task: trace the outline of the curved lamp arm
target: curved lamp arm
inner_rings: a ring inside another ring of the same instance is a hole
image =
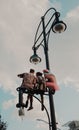
[[[43,105],[47,115],[49,124],[49,130],[51,130],[51,125],[50,118],[47,108],[46,109],[45,105]],[[41,103],[40,98],[39,100],[36,96],[32,96],[35,98]]]
[[[38,38],[37,37],[38,32],[41,24],[42,22],[42,20],[41,20],[38,26],[35,36],[33,48],[34,48],[36,44],[40,38],[43,33],[43,31],[41,32]],[[45,19],[46,14],[51,10],[53,9],[55,12],[54,14],[53,12],[53,14],[48,22],[45,27],[46,29],[47,27],[54,16],[57,11],[56,10],[55,8],[49,8],[46,12],[42,17],[44,17]],[[43,42],[44,38],[43,40],[40,42]],[[49,30],[50,30],[50,29],[49,28]],[[48,32],[49,32],[49,31],[48,30]],[[47,32],[47,34],[48,34],[48,33]],[[41,45],[41,44],[40,43],[40,45]],[[38,44],[38,46],[39,46],[39,45]],[[38,47],[37,46],[37,48],[38,48]]]

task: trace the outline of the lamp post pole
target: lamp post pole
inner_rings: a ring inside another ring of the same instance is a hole
[[[60,14],[61,13],[57,12],[55,8],[51,8],[47,10],[45,14],[41,17],[41,20],[38,26],[35,37],[34,42],[34,44],[32,48],[34,53],[35,54],[30,57],[30,62],[36,64],[39,62],[41,62],[41,58],[38,56],[36,52],[40,46],[43,46],[45,55],[46,67],[46,69],[50,70],[49,60],[48,51],[48,43],[49,37],[51,30],[55,33],[60,33],[65,31],[67,26],[66,25],[64,22],[59,20]],[[57,129],[56,126],[55,112],[54,107],[53,95],[52,94],[50,88],[49,89],[48,93],[49,97],[50,111],[50,115],[51,127],[52,129],[50,130],[55,130]],[[48,21],[46,25],[45,23],[45,17],[47,13],[51,10],[53,9],[54,12]],[[41,23],[42,25],[42,32],[38,35],[37,36]],[[46,30],[51,21],[52,21],[52,23],[48,29],[49,30]],[[43,36],[43,37],[41,41],[40,41],[42,34]],[[37,46],[37,42],[39,43]],[[53,18],[53,22],[52,20]]]
[[[50,111],[50,115],[51,119],[50,117],[51,120],[51,124],[52,130],[56,130],[56,123],[55,114],[54,105],[53,96],[49,88],[49,97]],[[42,19],[43,33],[44,41],[44,50],[46,63],[46,69],[50,70],[49,60],[48,51],[48,44],[46,38],[45,25],[44,21],[44,17],[40,18]]]
[[[44,44],[44,50],[46,63],[46,69],[50,70],[49,62],[48,51],[48,44],[46,38],[45,26],[44,17],[41,18],[42,22],[43,30]]]

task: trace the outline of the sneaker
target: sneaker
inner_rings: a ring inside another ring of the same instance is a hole
[[[34,108],[32,107],[30,107],[26,110],[28,111]]]
[[[17,109],[18,108],[22,105],[18,103],[16,105]]]
[[[24,107],[25,107],[25,104],[23,102],[22,104],[18,103],[16,105],[17,108]]]

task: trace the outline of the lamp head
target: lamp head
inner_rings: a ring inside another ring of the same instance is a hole
[[[64,22],[59,20],[60,14],[59,12],[55,12],[54,16],[55,14],[55,19],[52,25],[52,31],[55,33],[60,33],[65,31],[67,27],[65,23]]]
[[[36,64],[41,62],[41,58],[36,54],[32,55],[30,58],[30,62]]]
[[[65,23],[62,21],[56,21],[52,26],[52,31],[55,33],[60,33],[65,31],[67,27]]]

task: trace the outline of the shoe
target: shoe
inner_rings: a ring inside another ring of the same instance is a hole
[[[27,109],[28,105],[28,101],[27,99],[25,106]]]
[[[28,111],[34,108],[32,107],[30,107],[26,110]]]
[[[21,104],[17,103],[16,106],[18,108],[20,108]]]
[[[16,105],[17,108],[24,107],[25,107],[25,104],[23,102],[22,104],[18,103]]]

